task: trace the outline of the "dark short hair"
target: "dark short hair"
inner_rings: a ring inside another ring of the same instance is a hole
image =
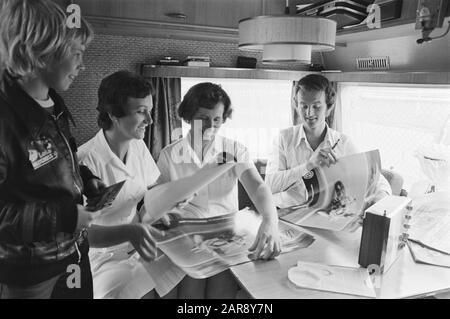
[[[219,102],[222,102],[224,106],[223,118],[223,122],[225,122],[227,118],[231,117],[232,112],[231,101],[227,93],[223,90],[221,86],[210,82],[202,82],[204,83],[199,83],[191,87],[185,95],[181,103],[178,108],[178,116],[188,123],[192,120],[199,108],[213,109]]]
[[[295,98],[301,88],[306,91],[325,91],[325,99],[327,108],[331,108],[335,104],[336,96],[336,92],[333,86],[327,78],[322,75],[318,74],[309,74],[298,81],[295,92]]]
[[[128,113],[126,108],[127,102],[129,97],[136,98],[144,98],[155,93],[152,86],[144,77],[125,70],[120,70],[104,78],[101,82],[98,92],[98,104],[97,109],[99,112],[97,120],[99,126],[105,130],[111,128],[112,122],[108,114],[110,114],[116,117],[125,117]]]

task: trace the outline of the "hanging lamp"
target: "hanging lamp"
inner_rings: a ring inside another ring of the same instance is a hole
[[[239,49],[249,51],[256,51],[263,52],[262,63],[287,62],[295,62],[307,64],[311,64],[311,52],[318,51],[331,51],[335,49],[336,27],[336,22],[330,19],[319,17],[311,17],[288,15],[266,15],[243,19],[239,21]]]

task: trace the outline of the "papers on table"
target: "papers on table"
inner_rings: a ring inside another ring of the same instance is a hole
[[[430,193],[413,200],[413,208],[412,219],[410,223],[411,226],[409,238],[423,245],[447,254],[450,254],[450,193],[446,192],[437,192],[435,193]]]
[[[376,294],[368,271],[364,268],[351,268],[325,265],[316,263],[302,262],[299,261],[296,267],[289,268],[288,275],[289,280],[298,287],[319,290],[328,291],[347,294],[367,297],[376,298]]]
[[[251,261],[248,250],[254,242],[262,219],[252,211],[246,209],[235,213],[226,215],[200,219],[186,218],[179,219],[176,226],[154,236],[158,248],[162,250],[171,261],[193,278],[207,278],[223,271],[231,266]],[[313,243],[314,239],[311,235],[304,233],[299,227],[280,221],[279,230],[282,248],[282,252],[286,252],[307,247]]]
[[[408,241],[408,245],[411,251],[413,257],[416,262],[423,263],[440,266],[446,267],[450,267],[450,254],[445,254],[441,252],[427,247],[419,243],[412,241]]]
[[[434,193],[426,194],[414,199],[413,202],[412,218],[410,223],[411,227],[409,234],[409,238],[408,245],[413,257],[416,262],[429,264],[446,267],[450,267],[450,193],[446,192],[436,192]]]
[[[288,279],[298,287],[354,295],[376,298],[376,294],[368,271],[364,268],[353,268],[325,265],[317,263],[302,262],[298,261],[297,266],[288,269]]]

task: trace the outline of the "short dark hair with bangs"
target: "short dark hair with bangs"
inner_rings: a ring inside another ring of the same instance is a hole
[[[154,95],[154,90],[151,84],[143,77],[129,71],[121,70],[110,75],[103,79],[98,90],[98,104],[97,109],[99,112],[97,120],[98,124],[102,129],[107,130],[113,125],[109,115],[110,114],[116,117],[123,117],[129,114],[126,108],[128,98],[144,98],[150,95]]]
[[[202,82],[204,83],[199,83],[191,87],[185,95],[178,109],[178,114],[185,122],[190,123],[199,108],[213,109],[219,102],[222,102],[224,106],[223,118],[223,122],[225,122],[227,118],[231,117],[232,112],[231,101],[227,93],[222,88],[220,85],[208,82]]]

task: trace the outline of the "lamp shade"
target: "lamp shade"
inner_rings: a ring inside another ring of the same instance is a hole
[[[311,51],[329,51],[334,50],[335,46],[336,30],[336,21],[324,18],[282,15],[280,16],[260,16],[244,19],[239,22],[239,47],[241,50],[254,51],[263,51],[263,62],[294,62],[311,63]]]

